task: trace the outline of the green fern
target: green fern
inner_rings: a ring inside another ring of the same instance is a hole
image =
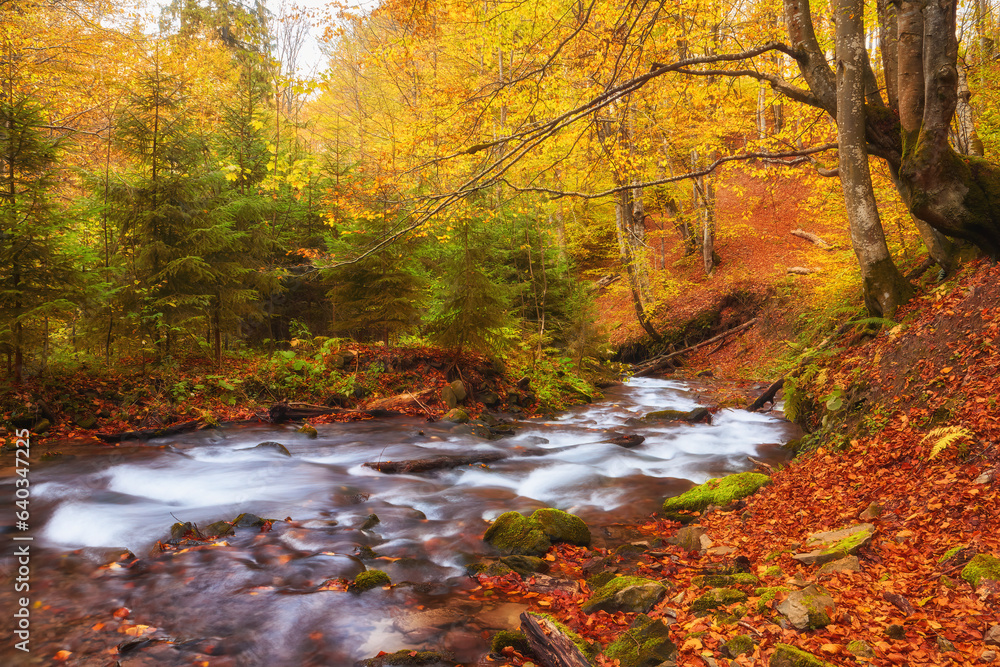
[[[946,426],[933,429],[922,439],[921,443],[933,440],[933,445],[929,456],[930,460],[934,458],[947,448],[953,444],[960,441],[972,438],[972,432],[965,428],[960,426]]]

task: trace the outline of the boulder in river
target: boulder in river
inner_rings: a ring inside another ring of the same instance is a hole
[[[391,580],[388,574],[381,570],[373,569],[358,574],[353,581],[348,585],[348,590],[354,593],[359,594],[372,589],[391,585]]]
[[[703,407],[698,407],[689,411],[673,410],[662,410],[650,412],[642,417],[642,422],[673,421],[683,421],[689,423],[712,423],[712,415],[710,409]]]
[[[449,654],[432,651],[418,651],[407,649],[403,649],[392,653],[385,653],[376,657],[357,662],[355,667],[384,667],[407,666],[434,667],[451,667],[459,664],[452,660]]]
[[[529,518],[541,524],[543,530],[552,542],[565,542],[580,546],[589,546],[592,539],[591,533],[585,522],[576,516],[560,510],[551,508],[537,509]]]
[[[467,412],[456,407],[449,410],[446,414],[442,416],[441,420],[450,422],[463,424],[468,422],[470,418]]]
[[[770,476],[760,473],[746,472],[709,480],[703,484],[697,486],[678,496],[666,499],[663,504],[662,511],[667,518],[685,523],[695,519],[690,513],[702,511],[711,505],[726,506],[753,493],[770,482]]]
[[[666,595],[667,588],[662,582],[635,576],[618,576],[606,583],[596,590],[593,594],[581,607],[584,612],[590,614],[600,611],[611,613],[619,612],[632,613],[646,613]]]
[[[515,554],[538,556],[542,555],[551,547],[551,543],[541,524],[531,518],[525,517],[518,512],[511,511],[500,515],[485,533],[483,539],[501,552],[508,555]]]
[[[267,450],[274,451],[285,456],[292,457],[289,451],[283,444],[273,441],[264,441],[253,447],[239,449],[238,451]]]

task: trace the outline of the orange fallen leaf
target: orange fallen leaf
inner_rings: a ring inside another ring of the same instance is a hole
[[[55,661],[62,662],[68,660],[72,653],[71,651],[65,650],[59,650],[53,658]]]

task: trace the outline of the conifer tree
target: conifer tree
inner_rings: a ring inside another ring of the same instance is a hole
[[[50,192],[54,185],[53,171],[57,160],[58,143],[46,136],[42,109],[29,98],[1,96],[0,101],[0,340],[6,339],[12,353],[14,382],[22,381],[25,354],[31,329],[41,327],[42,319],[55,312],[71,308],[74,304],[67,298],[74,276],[74,265],[63,241],[65,237],[50,198]]]

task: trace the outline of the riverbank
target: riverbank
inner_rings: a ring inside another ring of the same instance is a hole
[[[39,440],[93,442],[95,438],[148,428],[152,432],[181,424],[209,426],[230,422],[269,421],[271,408],[280,403],[301,403],[317,408],[308,421],[318,424],[367,418],[366,411],[389,411],[438,419],[456,406],[474,417],[488,410],[519,416],[548,413],[600,397],[600,388],[616,383],[616,371],[590,362],[578,365],[566,358],[514,359],[499,364],[480,354],[464,353],[457,361],[444,350],[425,347],[389,347],[348,343],[334,346],[301,344],[294,349],[226,358],[221,367],[200,356],[154,364],[152,359],[124,359],[111,368],[82,365],[68,371],[35,376],[18,385],[6,384],[0,400],[0,422],[8,431],[6,438],[12,444],[14,429],[29,428]]]
[[[582,605],[601,582],[592,578],[603,571],[661,581],[669,591],[646,615],[669,626],[677,665],[703,667],[738,665],[973,665],[997,662],[1000,649],[1000,538],[994,530],[1000,520],[1000,422],[996,410],[998,357],[996,343],[1000,335],[1000,267],[976,261],[949,282],[928,288],[900,311],[898,325],[852,332],[829,353],[804,366],[787,386],[786,408],[809,431],[794,462],[772,474],[768,486],[728,508],[714,508],[697,517],[694,537],[677,522],[657,518],[629,528],[633,532],[616,548],[558,547],[546,578],[480,577],[483,589],[549,614],[604,651],[636,624],[637,613],[581,612]],[[810,557],[815,534],[862,524],[870,535],[821,558]],[[642,664],[609,658],[606,652],[594,660],[601,666]],[[505,664],[524,665],[532,660],[511,655]]]

